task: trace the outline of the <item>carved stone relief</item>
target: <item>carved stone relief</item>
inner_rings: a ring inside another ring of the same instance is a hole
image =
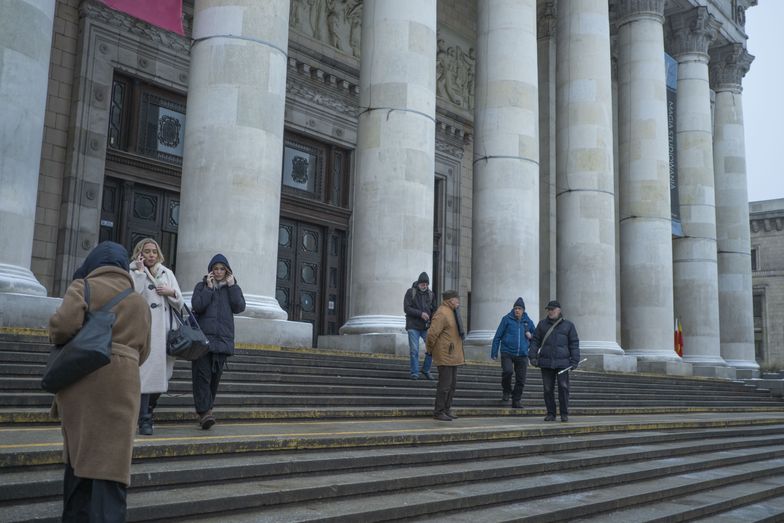
[[[360,55],[362,0],[291,0],[289,25],[292,29],[322,42],[340,51],[358,58]]]
[[[456,38],[445,32],[439,31],[437,43],[436,86],[436,92],[437,96],[469,112],[474,106],[474,82],[476,57],[474,48],[458,42]]]

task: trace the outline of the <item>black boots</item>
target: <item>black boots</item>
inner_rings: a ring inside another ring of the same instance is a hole
[[[152,415],[148,414],[139,418],[138,431],[140,435],[148,436],[153,434],[153,424]]]

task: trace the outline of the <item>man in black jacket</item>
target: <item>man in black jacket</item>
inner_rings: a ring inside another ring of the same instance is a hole
[[[410,378],[416,380],[419,376],[419,339],[426,340],[428,328],[433,314],[437,306],[433,291],[429,289],[429,278],[426,272],[422,272],[417,280],[405,293],[403,305],[406,318],[406,328],[408,335],[410,354]],[[432,363],[432,356],[426,353],[421,372],[429,380],[433,379],[430,370]]]
[[[530,360],[533,365],[540,367],[542,376],[544,397],[547,411],[546,421],[554,421],[556,416],[556,407],[554,397],[554,389],[556,381],[558,385],[558,395],[561,421],[568,422],[569,380],[569,371],[561,372],[567,369],[575,369],[580,362],[579,339],[574,324],[562,317],[560,302],[553,300],[546,305],[547,317],[539,322],[532,339],[529,354]]]

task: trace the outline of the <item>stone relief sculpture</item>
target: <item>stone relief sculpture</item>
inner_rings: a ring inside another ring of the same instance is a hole
[[[460,45],[448,45],[443,38],[439,38],[437,43],[436,68],[436,95],[466,110],[474,109],[474,79],[475,51],[470,47],[467,53]]]
[[[295,30],[322,42],[345,53],[359,58],[361,34],[362,0],[291,0],[290,27]]]

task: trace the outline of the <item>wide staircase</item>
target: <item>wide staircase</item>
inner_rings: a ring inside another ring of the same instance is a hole
[[[499,365],[472,364],[461,368],[454,407],[460,418],[448,423],[431,419],[435,382],[408,379],[407,359],[310,350],[296,351],[246,348],[232,358],[222,380],[216,411],[219,423],[210,431],[199,430],[192,410],[189,364],[178,362],[170,389],[155,412],[155,435],[136,438],[128,507],[129,521],[293,522],[312,521],[449,521],[453,522],[560,521],[711,521],[784,521],[784,401],[744,383],[705,379],[593,373],[578,370],[573,373],[570,422],[544,423],[539,372],[530,368],[521,410],[500,402]],[[0,522],[57,521],[61,510],[62,442],[57,422],[48,416],[52,397],[38,388],[49,348],[41,334],[0,334]]]

